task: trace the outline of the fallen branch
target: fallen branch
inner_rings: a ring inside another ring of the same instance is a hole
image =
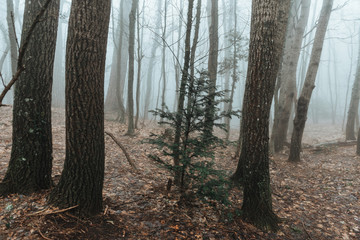
[[[72,209],[76,208],[80,205],[76,205],[71,207],[63,209],[62,209],[51,211],[46,212],[46,210],[47,210],[49,209],[42,210],[28,215],[28,216],[41,215],[48,215],[60,213],[65,212]]]
[[[105,133],[111,137],[114,141],[121,149],[124,153],[126,157],[126,158],[131,166],[136,170],[138,170],[138,167],[137,169],[136,165],[130,157],[125,148],[115,137],[112,133],[105,131]]]
[[[18,79],[21,73],[25,70],[25,65],[24,67],[23,62],[24,56],[30,41],[30,39],[33,33],[38,22],[40,22],[41,17],[43,16],[48,6],[52,0],[47,0],[46,2],[41,9],[39,13],[38,13],[28,31],[24,41],[22,45],[19,50],[19,54],[17,64],[17,71],[11,80],[6,86],[3,90],[0,95],[0,107],[3,106],[7,106],[3,104],[2,103],[2,102],[4,98],[7,93]]]
[[[322,143],[313,145],[309,145],[303,146],[303,149],[311,149],[313,151],[321,151],[325,149],[323,148],[332,147],[350,146],[354,146],[358,143],[357,142],[356,140],[352,141],[337,141]]]

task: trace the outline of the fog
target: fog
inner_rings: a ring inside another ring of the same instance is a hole
[[[360,1],[335,0],[334,7],[327,32],[313,96],[310,106],[309,115],[309,120],[314,123],[324,122],[338,124],[343,124],[350,98],[358,61],[359,36],[360,28],[359,21]],[[150,63],[155,63],[152,75],[152,90],[149,109],[160,107],[162,86],[161,61],[162,47],[165,43],[166,103],[173,111],[176,93],[175,74],[177,61],[183,62],[187,1],[175,0],[168,1],[168,5],[166,22],[167,26],[164,41],[160,39],[165,21],[164,19],[163,0],[161,12],[157,11],[158,0],[139,1],[140,34],[142,34],[142,60],[140,104],[140,117],[144,116],[144,109],[147,74]],[[64,107],[65,75],[65,58],[67,23],[70,11],[71,1],[62,0],[54,74],[54,84],[53,103],[54,107]],[[105,80],[105,96],[108,92],[109,80],[112,67],[113,56],[116,52],[119,35],[116,33],[120,19],[120,0],[112,1],[112,7],[108,45]],[[198,48],[195,68],[199,70],[207,68],[209,46],[208,25],[209,17],[207,6],[207,1],[203,1]],[[226,54],[226,49],[232,47],[227,45],[226,36],[233,27],[230,16],[232,11],[229,0],[221,0],[219,4],[219,54],[218,63],[222,62]],[[314,28],[320,13],[322,1],[312,1],[309,20],[305,31],[306,35],[300,58],[299,65],[309,62],[308,61],[316,28]],[[248,38],[250,30],[251,1],[239,0],[236,7],[237,17],[237,31],[241,33],[244,38]],[[246,75],[247,62],[245,58],[239,64],[239,75],[234,98],[233,109],[237,110],[241,108]],[[1,27],[0,42],[0,55],[6,52],[8,41],[6,15],[6,4],[1,4],[0,9],[0,23]],[[21,36],[21,25],[24,8],[24,0],[14,0],[15,14],[15,27],[19,43]],[[5,82],[10,81],[11,75],[10,54],[7,55],[1,69],[2,76]],[[224,89],[225,79],[224,74],[218,74],[217,84],[219,89]],[[297,90],[300,91],[302,74],[300,65],[298,68]],[[154,42],[158,44],[154,58],[151,57],[151,50]],[[127,85],[125,82],[123,94],[124,104],[126,106]],[[239,127],[239,119],[233,117],[232,124],[234,128]],[[5,103],[12,104],[11,92],[6,98]],[[157,27],[157,19],[160,14],[161,25]],[[130,5],[131,0],[125,0],[124,4]],[[183,31],[179,34],[179,22]],[[137,62],[135,62],[135,70],[137,67]],[[180,47],[178,56],[178,47]]]

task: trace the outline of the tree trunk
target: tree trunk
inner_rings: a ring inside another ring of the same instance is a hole
[[[136,14],[136,10],[138,6],[138,0],[132,0],[132,5],[131,10],[129,16],[129,50],[128,48],[129,54],[129,60],[128,81],[128,99],[127,103],[128,119],[128,129],[126,134],[131,136],[135,134],[134,127],[134,106],[133,93],[134,71],[134,56],[135,34],[135,28]]]
[[[143,42],[143,35],[144,37],[143,31],[143,27],[140,35],[140,17],[139,8],[137,8],[137,14],[138,18],[137,25],[137,44],[138,42],[137,51],[137,60],[138,64],[137,73],[137,78],[136,97],[136,110],[135,125],[135,129],[139,128],[138,127],[138,123],[140,112],[140,99],[141,79],[141,73],[143,54],[143,48],[142,50]],[[142,15],[144,12],[145,6],[144,8],[145,1],[143,1],[142,11]],[[142,24],[144,27],[144,14],[143,16],[143,20]]]
[[[57,207],[64,208],[78,206],[73,210],[80,215],[88,216],[98,214],[102,209],[102,194],[104,173],[104,75],[111,0],[72,0],[66,52],[66,156],[63,171],[59,183],[50,194],[49,202]]]
[[[355,124],[356,116],[358,113],[359,104],[360,92],[360,50],[359,48],[358,55],[358,60],[356,73],[355,78],[353,85],[351,98],[349,107],[347,120],[346,127],[346,140],[354,140],[356,139],[355,134]]]
[[[162,37],[161,35],[162,41],[162,57],[161,72],[163,86],[162,84],[161,104],[161,110],[163,111],[165,110],[165,106],[166,84],[166,63],[165,65],[166,57],[166,41],[167,21],[167,4],[168,4],[167,0],[165,0],[164,3],[164,13],[163,11],[164,19],[162,33]],[[162,117],[160,121],[163,121]]]
[[[215,96],[217,75],[218,63],[218,0],[211,0],[211,23],[209,29],[209,53],[208,66],[208,70],[210,85],[210,89],[208,95],[208,100],[205,112],[204,137],[204,141],[208,140],[212,134],[214,122],[215,106]]]
[[[290,150],[289,161],[295,162],[300,161],[300,155],[302,138],[305,125],[307,119],[307,115],[309,104],[313,90],[315,87],[315,82],[317,74],[321,56],[323,45],[324,40],[326,32],[332,9],[333,0],[324,0],[322,8],[315,35],[314,44],[312,49],[310,61],[305,80],[303,88],[297,103],[297,107],[294,122],[294,129],[292,134]]]
[[[174,147],[173,151],[174,155],[174,167],[178,167],[180,163],[180,155],[179,150],[181,133],[182,125],[182,121],[184,105],[186,90],[186,85],[188,81],[189,74],[191,45],[190,40],[191,36],[192,24],[192,15],[194,0],[189,0],[188,3],[187,24],[186,27],[185,48],[184,63],[180,85],[179,93],[179,97],[177,109],[176,122],[177,122],[175,131],[174,142]],[[181,181],[181,174],[180,170],[175,172],[174,180],[175,184],[180,185]]]
[[[9,38],[10,45],[11,65],[12,75],[16,74],[17,68],[18,49],[17,42],[16,29],[14,28],[15,24],[14,14],[14,9],[13,0],[7,0],[7,18],[6,16],[7,21]]]
[[[268,139],[269,133],[269,117],[276,79],[280,63],[284,42],[290,4],[290,0],[286,1],[280,0],[253,0],[252,11],[249,56],[249,60],[243,105],[242,132],[242,147],[237,170],[233,176],[233,180],[242,181],[244,188],[244,199],[242,209],[244,218],[258,227],[262,229],[271,230],[276,230],[279,219],[273,212],[272,207],[269,166],[269,143]]]
[[[52,79],[58,21],[59,11],[59,0],[51,1],[44,14],[44,21],[39,22],[36,26],[26,49],[23,63],[26,67],[19,77],[15,86],[15,96],[13,110],[13,119],[12,148],[10,161],[6,174],[0,187],[0,193],[29,193],[51,187],[52,155],[51,109],[51,99]],[[26,1],[22,35],[26,36],[28,31],[34,20],[43,7],[46,1],[42,0],[41,2],[35,1]],[[24,45],[25,36],[20,44]]]
[[[289,121],[291,115],[293,103],[296,95],[296,75],[299,57],[300,56],[302,41],[305,29],[307,25],[309,14],[310,4],[310,0],[301,0],[301,13],[298,22],[294,22],[298,13],[297,14],[298,5],[293,2],[292,12],[287,31],[287,36],[285,46],[284,55],[282,59],[282,65],[279,77],[281,80],[281,85],[279,99],[277,109],[275,112],[274,121],[271,138],[273,142],[274,151],[278,152],[282,149],[287,136]]]
[[[128,5],[130,1],[121,0],[120,7],[120,14],[117,27],[116,34],[116,39],[115,49],[112,60],[112,64],[109,81],[109,86],[107,92],[105,103],[105,111],[118,111],[118,120],[123,123],[125,123],[125,117],[126,113],[124,103],[124,97],[123,97],[126,78],[128,59],[128,16],[130,9]]]
[[[158,29],[157,27],[154,33],[154,38],[151,50],[151,55],[149,60],[149,64],[147,74],[146,88],[144,106],[144,119],[148,119],[148,115],[151,99],[152,88],[153,82],[152,84],[153,70],[155,64],[156,52],[156,51],[159,46],[158,41],[156,40],[158,36]],[[161,0],[158,0],[156,26],[159,26],[161,23]]]

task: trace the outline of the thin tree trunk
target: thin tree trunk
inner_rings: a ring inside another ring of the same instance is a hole
[[[167,22],[167,7],[168,3],[167,0],[165,0],[164,3],[164,22],[162,34],[162,59],[161,72],[163,85],[162,85],[161,104],[161,110],[163,111],[165,110],[165,106],[166,84],[166,66],[165,62],[166,58],[166,40]],[[160,121],[164,120],[162,119],[162,117]]]
[[[12,75],[16,74],[17,68],[18,49],[17,42],[16,29],[14,28],[15,24],[14,20],[14,9],[13,0],[7,0],[7,15],[6,20],[7,18],[8,32],[10,46],[11,64]]]
[[[204,141],[208,140],[212,134],[214,122],[215,108],[214,103],[215,105],[215,96],[217,75],[218,63],[218,0],[211,0],[211,23],[209,29],[209,47],[208,70],[210,86],[210,89],[208,95],[208,100],[207,105],[205,110],[204,137]]]
[[[180,165],[180,155],[179,150],[181,133],[182,125],[182,120],[184,105],[186,90],[186,86],[189,75],[191,44],[190,42],[192,26],[192,19],[193,13],[192,15],[194,0],[188,0],[188,6],[187,21],[186,28],[185,47],[184,64],[182,72],[182,76],[180,84],[178,105],[176,117],[176,126],[174,140],[174,147],[173,151],[174,155],[174,166],[176,167]],[[181,183],[181,174],[180,170],[175,172],[174,180],[175,184],[180,185]]]
[[[143,38],[144,34],[143,33],[143,28],[140,35],[140,18],[139,7],[137,10],[138,19],[137,24],[137,44],[138,42],[137,51],[137,55],[138,59],[137,60],[138,64],[137,73],[137,79],[136,98],[136,110],[135,125],[135,129],[138,129],[138,123],[140,112],[140,99],[141,79],[141,71],[143,55],[143,49],[142,51],[143,42]],[[145,1],[143,1],[142,12],[143,15],[144,13],[145,6]],[[143,19],[142,25],[144,25],[144,16]]]
[[[156,52],[156,51],[159,46],[159,45],[156,39],[157,39],[158,35],[158,29],[157,27],[154,33],[154,38],[151,50],[151,52],[147,74],[146,90],[145,94],[144,107],[144,120],[148,120],[148,114],[151,100],[152,88],[153,82],[152,84],[153,74],[153,69],[155,64]],[[161,0],[158,0],[156,26],[160,26],[161,22]]]
[[[290,17],[284,53],[281,70],[279,77],[281,80],[281,86],[277,109],[275,110],[274,123],[272,131],[271,140],[273,143],[274,151],[278,152],[282,149],[287,136],[289,121],[291,115],[293,103],[296,95],[296,73],[301,50],[302,41],[305,29],[309,18],[310,0],[301,0],[301,13],[298,22],[294,22],[298,13],[297,14],[298,5],[296,1],[293,3],[292,16]]]
[[[135,33],[136,10],[138,6],[138,0],[133,0],[131,10],[129,16],[129,54],[128,87],[128,100],[127,104],[128,118],[128,129],[126,134],[131,136],[135,134],[134,127],[134,106],[133,93],[134,71],[134,55]]]
[[[302,138],[305,125],[307,118],[309,104],[313,90],[315,87],[315,83],[316,77],[318,70],[325,36],[332,9],[333,4],[333,0],[324,0],[320,16],[318,23],[313,46],[311,54],[311,57],[306,77],[302,91],[297,103],[297,107],[294,122],[294,129],[292,134],[290,150],[289,161],[294,161],[292,162],[300,161],[300,155]]]
[[[355,130],[356,118],[358,114],[359,103],[360,95],[360,49],[359,47],[358,54],[358,60],[356,73],[353,85],[351,98],[348,111],[346,127],[346,140],[354,140],[356,139],[355,134]]]

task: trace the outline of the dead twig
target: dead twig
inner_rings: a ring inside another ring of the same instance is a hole
[[[130,156],[127,152],[125,148],[115,137],[112,133],[105,131],[106,134],[110,136],[113,140],[120,148],[123,152],[125,154],[126,158],[131,166],[136,170],[138,170],[138,167],[137,169],[136,165],[130,157]]]
[[[313,239],[309,233],[306,229],[306,228],[303,221],[301,221],[302,223],[303,228],[305,232],[310,240],[314,240]]]
[[[46,212],[47,209],[36,212],[32,214],[30,214],[27,216],[41,215],[41,216],[55,214],[65,212],[69,210],[73,209],[79,206],[80,205],[76,205],[71,207],[70,207],[63,209],[62,209],[51,211]]]

